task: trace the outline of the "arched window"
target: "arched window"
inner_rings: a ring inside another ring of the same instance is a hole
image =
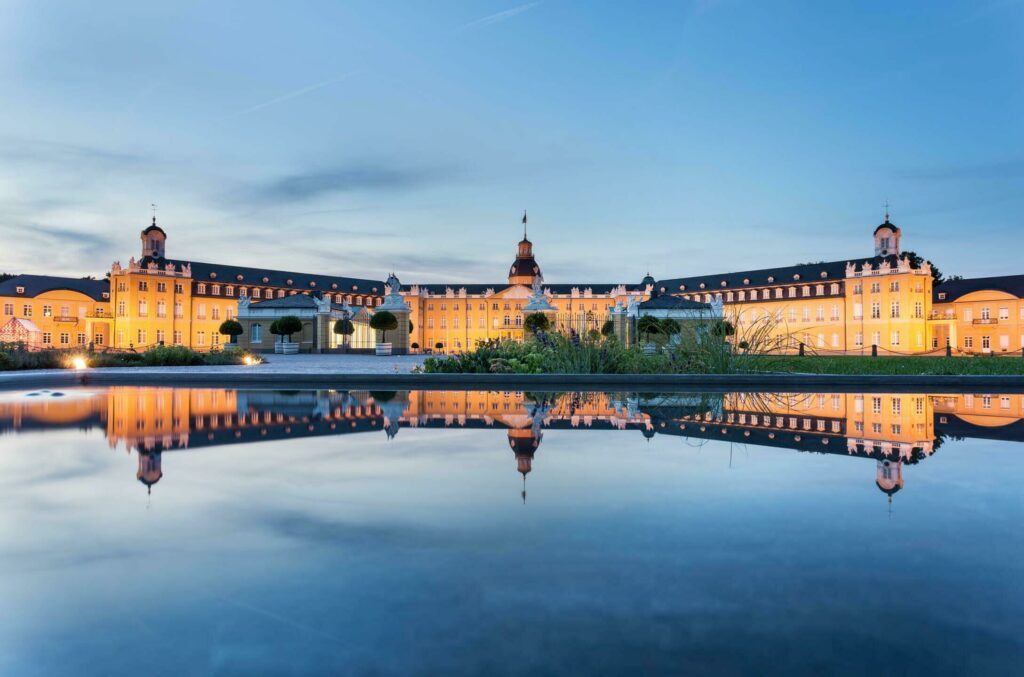
[[[257,323],[251,326],[251,343],[257,343],[262,342],[262,328],[261,324]]]

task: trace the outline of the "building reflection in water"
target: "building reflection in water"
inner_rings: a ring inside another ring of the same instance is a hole
[[[545,393],[458,391],[281,391],[136,387],[113,387],[108,389],[5,393],[0,398],[0,434],[57,429],[103,429],[111,447],[138,454],[137,479],[150,490],[163,478],[162,453],[181,449],[307,437],[384,431],[390,440],[403,428],[467,428],[504,429],[523,483],[522,500],[526,501],[526,482],[546,429],[636,431],[649,439],[657,435],[731,442],[874,459],[876,487],[890,498],[904,487],[903,468],[929,458],[946,439],[976,438],[1024,442],[1024,394],[773,393],[675,394],[597,393]]]

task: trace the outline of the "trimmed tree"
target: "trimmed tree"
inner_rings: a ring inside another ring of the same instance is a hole
[[[660,327],[662,332],[667,336],[672,336],[681,333],[681,326],[679,322],[672,318],[664,318],[660,320]]]
[[[443,350],[444,346],[443,342],[438,341],[440,342],[435,343],[435,349],[441,351],[439,350]]]
[[[239,322],[233,319],[228,319],[221,323],[219,330],[219,334],[231,337],[230,343],[235,343],[237,337],[243,333],[243,327]]]
[[[398,325],[398,321],[395,315],[388,311],[379,311],[372,316],[369,323],[371,328],[382,332],[383,338],[383,342],[386,342],[387,332],[397,329]]]
[[[601,328],[601,335],[607,337],[612,335],[614,331],[614,322],[611,320],[606,320],[603,324]]]
[[[281,336],[283,334],[280,330],[280,325],[278,320],[274,320],[270,325],[268,331],[273,335],[277,336]]]
[[[550,320],[545,314],[538,312],[527,315],[524,319],[524,327],[532,333],[536,334],[537,332],[544,331],[548,331],[550,327]]]
[[[735,327],[731,322],[724,320],[720,320],[711,325],[710,332],[713,336],[724,339],[735,334]]]
[[[333,328],[334,333],[344,337],[343,342],[344,345],[347,349],[351,335],[354,333],[355,329],[354,325],[350,319],[346,318],[342,318],[335,322]]]
[[[282,317],[275,322],[279,334],[287,337],[288,342],[292,342],[292,334],[302,331],[302,325],[301,320],[296,316],[290,315]],[[273,324],[270,330],[273,331]]]
[[[642,316],[637,323],[637,330],[643,337],[644,335],[646,341],[649,341],[652,334],[662,333],[662,326],[660,321],[658,318],[651,316]]]

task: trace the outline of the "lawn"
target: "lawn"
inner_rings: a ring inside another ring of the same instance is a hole
[[[888,357],[842,356],[823,357],[811,356],[772,356],[752,357],[743,359],[747,371],[828,374],[925,375],[1015,375],[1024,376],[1024,358],[1020,357]]]

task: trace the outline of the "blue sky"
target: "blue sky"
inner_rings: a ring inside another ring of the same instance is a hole
[[[0,1],[0,270],[96,275],[138,251],[137,236],[155,201],[170,256],[380,278],[393,267],[405,281],[501,281],[513,256],[522,209],[528,208],[538,259],[549,282],[638,281],[645,271],[668,277],[871,255],[871,230],[881,219],[886,198],[907,247],[932,259],[946,272],[971,276],[1022,273],[1024,172],[1024,2],[759,2],[730,0],[665,3],[581,2],[301,2],[48,3]]]

